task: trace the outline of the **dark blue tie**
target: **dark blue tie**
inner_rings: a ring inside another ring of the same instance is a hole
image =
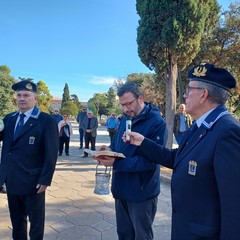
[[[20,118],[15,130],[14,135],[14,139],[16,139],[16,138],[19,134],[23,125],[24,125],[24,119],[25,115],[26,114],[22,113],[20,114]]]

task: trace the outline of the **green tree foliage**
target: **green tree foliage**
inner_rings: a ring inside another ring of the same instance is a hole
[[[88,102],[89,109],[91,109],[94,113],[95,115],[100,117],[100,120],[102,115],[107,115],[108,111],[107,110],[108,100],[106,94],[102,93],[98,93],[94,94],[93,98],[91,98]]]
[[[240,82],[240,70],[239,66],[240,60],[240,3],[236,2],[229,6],[229,10],[221,13],[220,17],[220,21],[219,25],[215,28],[210,36],[206,36],[201,43],[201,50],[194,60],[193,64],[199,63],[201,61],[209,62],[221,67],[227,68],[236,78],[239,86]],[[229,102],[228,101],[228,106],[233,113],[239,115],[240,109],[240,98],[239,94],[240,90],[239,88],[234,92],[233,90],[233,95]]]
[[[0,73],[5,73],[9,75],[11,71],[12,70],[5,65],[1,65],[0,68]]]
[[[48,88],[46,84],[41,79],[37,84],[37,91],[38,99],[37,104],[39,108],[41,111],[49,113],[51,112],[50,109],[50,101],[52,98],[52,97]]]
[[[71,100],[77,107],[79,111],[80,111],[80,110],[82,106],[82,105],[79,101],[78,96],[76,94],[72,94],[71,96]]]
[[[116,92],[117,92],[119,88],[123,85],[124,85],[124,83],[123,79],[119,78],[115,80],[114,79],[114,83],[113,86]]]
[[[154,104],[160,108],[163,113],[165,113],[165,89],[165,84],[157,79],[157,75],[155,74],[148,73],[148,74],[139,73],[135,73],[133,74],[129,74],[127,77],[127,82],[134,82],[140,86],[143,92],[143,97],[146,102],[150,102]]]
[[[113,112],[118,115],[121,114],[122,114],[122,109],[119,105],[118,97],[115,90],[114,91],[114,87],[110,87],[106,95],[108,103],[106,108],[106,112],[105,110],[100,112],[100,113],[104,114],[108,116]]]
[[[14,105],[14,100],[13,98],[14,92],[11,87],[16,81],[13,77],[9,75],[10,72],[8,67],[4,66],[0,66],[0,108],[0,116],[1,118],[5,116],[6,114],[16,110],[17,109],[15,103]]]
[[[107,106],[108,110],[108,116],[111,112],[115,112],[115,111],[117,104],[117,96],[115,91],[113,87],[110,87],[106,95],[107,97],[108,102]]]
[[[65,86],[63,90],[62,101],[62,106],[65,102],[69,102],[71,100],[70,97],[69,87],[67,83],[65,83]]]
[[[207,31],[209,34],[218,22],[218,14],[220,9],[217,3],[217,0],[180,0],[137,0],[136,8],[139,15],[140,16],[137,39],[139,56],[144,64],[150,69],[154,69],[158,76],[158,79],[165,82],[166,86],[166,120],[169,132],[168,137],[168,147],[172,146],[173,119],[174,117],[176,106],[176,82],[178,74],[178,67],[183,69],[190,64],[200,50],[200,45],[202,38]]]
[[[75,116],[77,115],[79,110],[77,106],[71,101],[66,101],[68,102],[64,102],[61,107],[61,111],[62,115],[67,114],[71,116]]]

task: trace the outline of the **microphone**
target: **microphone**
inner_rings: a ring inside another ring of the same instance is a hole
[[[127,119],[126,121],[126,143],[128,143],[128,145],[131,141],[130,137],[127,133],[132,131],[131,130],[132,123],[131,119]]]

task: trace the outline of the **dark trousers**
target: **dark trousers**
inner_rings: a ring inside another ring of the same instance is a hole
[[[85,139],[85,148],[88,149],[89,149],[89,143],[91,143],[91,150],[95,150],[95,147],[96,137],[92,137],[92,134],[90,133],[85,132],[85,137],[84,135]],[[88,156],[88,154],[86,153],[83,154],[86,156]]]
[[[84,130],[81,128],[79,128],[80,144],[81,149],[83,146]]]
[[[110,139],[111,144],[112,142],[114,137],[115,137],[117,130],[116,129],[108,128],[109,135]]]
[[[12,238],[15,240],[27,240],[27,216],[29,219],[30,224],[30,228],[29,235],[31,240],[43,240],[44,233],[45,211],[45,192],[39,194],[27,195],[16,195],[8,194],[8,202],[11,220],[13,229],[12,232]]]
[[[115,199],[115,205],[117,225],[118,240],[153,240],[153,232],[152,227],[155,215],[157,210],[157,205],[158,199],[157,197],[152,199],[140,202],[131,202],[123,200]]]
[[[62,154],[63,152],[63,148],[65,143],[65,153],[68,154],[69,154],[69,147],[70,137],[59,137],[59,153]]]

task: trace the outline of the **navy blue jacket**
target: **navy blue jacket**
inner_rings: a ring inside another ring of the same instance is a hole
[[[0,168],[0,187],[5,182],[6,182],[8,194],[19,194],[23,195],[36,193],[36,185],[38,184],[50,186],[52,178],[54,172],[57,159],[58,147],[58,131],[57,124],[54,118],[48,114],[42,112],[37,108],[35,107],[30,117],[23,126],[19,135],[14,141],[13,139],[15,124],[19,113],[9,113],[4,119],[4,123],[5,127],[0,136],[0,140],[3,140],[2,152]]]
[[[229,114],[225,106],[219,106],[210,113],[186,146],[184,147],[187,137],[183,141],[178,149],[174,150],[169,150],[157,145],[151,140],[145,139],[138,149],[140,154],[150,161],[173,169],[173,173],[171,186],[172,192],[172,240],[193,240],[197,239],[226,240],[235,240],[240,238],[240,189],[239,185],[240,181],[240,126],[236,119]],[[195,165],[195,170],[191,172],[193,164]]]
[[[144,157],[139,156],[137,153],[137,147],[133,145],[124,143],[122,139],[126,124],[126,117],[124,117],[120,123],[117,134],[110,147],[114,151],[123,153],[126,157],[126,159],[120,159],[115,161],[113,168],[112,184],[111,188],[113,197],[122,200],[133,201],[138,202],[153,198],[159,195],[160,191],[160,166],[146,161]],[[147,104],[144,110],[137,117],[132,120],[132,131],[138,132],[151,139],[161,145],[165,145],[167,137],[166,123],[161,116],[158,108],[151,104]]]

